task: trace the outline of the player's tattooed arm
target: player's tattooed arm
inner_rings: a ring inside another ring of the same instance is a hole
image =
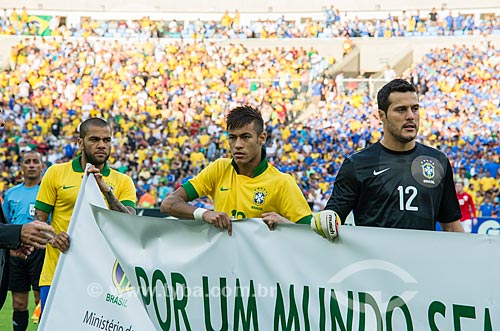
[[[180,200],[176,200],[178,201],[173,201],[167,204],[167,209],[168,213],[171,213],[174,209],[174,207],[180,203],[184,202]]]
[[[48,222],[49,214],[39,209],[35,209],[34,219],[35,221]]]
[[[103,194],[104,195],[108,203],[110,209],[116,211],[129,214],[134,215],[136,214],[136,210],[132,207],[128,206],[124,206],[113,193],[113,192],[114,191],[110,190]]]
[[[171,194],[168,195],[162,202],[160,208],[161,212],[178,218],[189,219],[193,219],[194,217],[193,213],[196,208],[188,203],[189,199],[186,192],[183,187],[181,187]]]

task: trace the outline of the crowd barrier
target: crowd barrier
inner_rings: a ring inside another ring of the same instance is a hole
[[[477,222],[476,224],[472,226],[472,229],[471,233],[479,234],[500,235],[500,218],[496,217],[478,217]],[[442,230],[438,223],[436,227],[437,230],[440,231]]]
[[[472,233],[485,234],[496,235],[500,235],[500,218],[496,217],[479,217],[476,225],[473,225],[472,229]]]

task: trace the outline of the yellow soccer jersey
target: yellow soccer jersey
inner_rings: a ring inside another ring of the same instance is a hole
[[[236,164],[230,159],[218,159],[203,170],[195,177],[182,186],[186,191],[190,201],[200,197],[208,195],[214,200],[214,211],[225,212],[234,219],[253,218],[261,218],[263,212],[275,212],[294,222],[309,223],[312,216],[310,208],[303,194],[292,176],[281,172],[267,162],[266,157],[257,167],[254,178],[238,174]]]
[[[81,184],[84,171],[80,164],[81,156],[69,162],[54,165],[48,168],[42,180],[35,204],[35,208],[50,214],[52,211],[51,223],[56,233],[63,231],[67,231],[74,206]],[[135,187],[131,178],[112,169],[106,165],[101,172],[107,185],[113,187],[113,193],[123,205],[130,206],[135,208],[136,202],[136,196]],[[60,251],[54,248],[50,245],[47,245],[45,258],[40,279],[40,286],[46,286],[51,284],[56,265],[59,257]]]

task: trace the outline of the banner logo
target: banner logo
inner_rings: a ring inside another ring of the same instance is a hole
[[[124,271],[118,261],[116,259],[113,267],[112,278],[113,283],[118,291],[118,295],[120,295],[126,292],[133,290],[133,288],[124,272]]]
[[[377,275],[383,275],[384,279],[388,279],[388,274],[395,276],[394,280],[399,279],[401,282],[405,290],[398,295],[407,303],[417,295],[417,290],[411,290],[412,287],[416,289],[417,281],[409,272],[397,265],[384,260],[374,259],[367,259],[352,264],[345,267],[330,278],[327,283],[333,284],[337,289],[341,283],[349,283],[349,278],[356,278],[356,274],[362,274],[366,278],[368,274],[372,279]],[[389,299],[384,297],[384,294],[387,294],[386,289],[378,288],[380,289],[375,288],[368,290],[380,303],[387,304]],[[348,302],[348,298],[346,297],[340,292],[339,297],[343,299],[343,302]]]

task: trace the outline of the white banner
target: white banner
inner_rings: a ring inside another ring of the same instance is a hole
[[[481,331],[500,330],[500,265],[497,261],[500,254],[500,238],[491,236],[342,226],[339,239],[332,243],[314,234],[306,225],[282,225],[272,232],[259,220],[253,219],[234,223],[232,236],[202,222],[172,220],[124,215],[93,206],[94,215],[103,234],[128,276],[157,330],[263,330],[291,330],[298,331],[321,330],[380,330]]]
[[[70,247],[67,253],[61,254],[39,328],[42,331],[78,331],[83,330],[136,331],[150,331],[154,329],[139,300],[122,270],[98,228],[93,216],[89,203],[106,208],[106,205],[93,175],[89,177],[84,176],[69,227],[68,232],[71,242]]]

